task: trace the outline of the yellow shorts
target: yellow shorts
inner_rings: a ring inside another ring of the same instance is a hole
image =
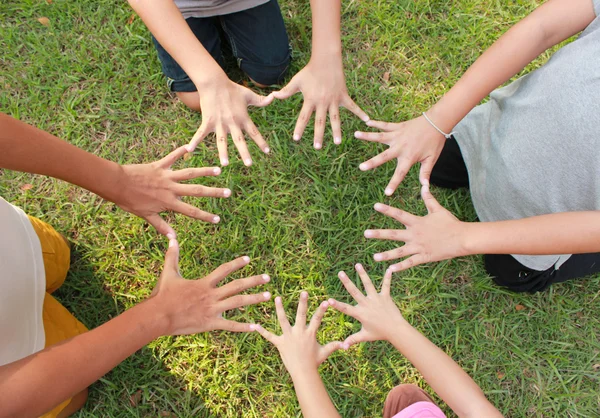
[[[65,239],[52,227],[39,219],[29,216],[30,221],[41,243],[46,279],[46,291],[43,308],[43,320],[45,335],[45,348],[88,331],[87,328],[50,294],[57,289],[64,283],[70,264],[70,249]],[[48,413],[43,415],[44,418],[55,418],[72,400],[68,399]]]

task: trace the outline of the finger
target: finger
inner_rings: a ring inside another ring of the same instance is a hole
[[[365,331],[362,330],[348,337],[347,337],[343,344],[344,349],[348,349],[350,346],[363,342],[370,341],[370,339],[368,335]]]
[[[207,125],[203,122],[193,136],[190,142],[186,147],[187,147],[187,152],[192,152],[197,146],[206,136],[210,131]]]
[[[359,303],[364,300],[365,297],[359,289],[352,282],[344,271],[339,271],[338,276],[342,283],[351,296],[353,297],[355,301]]]
[[[169,172],[169,178],[174,181],[182,181],[189,180],[200,177],[217,176],[221,174],[221,169],[218,167],[204,167],[200,168],[188,168]]]
[[[174,211],[195,219],[199,219],[208,222],[216,224],[216,223],[220,222],[220,217],[216,215],[201,210],[189,204],[183,202],[179,200],[175,199],[175,201],[170,209]]]
[[[392,272],[397,272],[406,270],[415,266],[429,262],[430,260],[425,259],[425,257],[421,254],[415,254],[399,263],[391,265],[389,268]]]
[[[205,278],[210,282],[212,286],[216,286],[216,285],[230,274],[244,267],[250,262],[250,258],[247,256],[243,256],[223,264],[209,274]]]
[[[274,97],[280,100],[282,100],[286,99],[299,92],[299,87],[298,89],[296,78],[294,77],[285,87],[278,91],[275,91],[271,93]]]
[[[248,104],[253,106],[260,107],[264,107],[269,105],[273,101],[274,97],[272,94],[265,96],[257,94],[248,89],[247,88],[246,99]]]
[[[354,135],[356,137],[355,138],[367,141],[374,142],[383,143],[387,142],[388,136],[385,132],[372,132],[356,131]]]
[[[263,293],[248,295],[238,295],[232,296],[224,300],[219,304],[219,308],[223,311],[231,310],[246,306],[252,305],[260,303],[267,301],[271,298],[271,292],[263,292]]]
[[[381,289],[381,294],[386,295],[390,295],[391,286],[392,270],[388,268],[385,273],[384,276]]]
[[[355,268],[360,277],[367,295],[368,296],[377,294],[377,292],[371,280],[363,266],[361,264],[357,264],[356,263]]]
[[[342,139],[341,124],[339,112],[339,106],[336,104],[332,104],[329,108],[329,118],[332,130],[334,144],[338,145],[341,144]]]
[[[373,256],[375,261],[380,261],[393,260],[401,258],[412,255],[418,252],[415,247],[408,245],[403,246],[395,249],[380,253],[378,253]]]
[[[188,146],[181,146],[173,151],[163,158],[157,162],[159,167],[167,169],[171,167],[178,159],[188,152]]]
[[[434,213],[444,209],[435,198],[434,198],[429,189],[429,186],[423,185],[421,191],[421,195],[429,214],[430,213]]]
[[[284,309],[283,306],[281,297],[276,297],[275,299],[276,311],[277,316],[281,327],[283,332],[288,332],[291,330],[291,326],[288,320]]]
[[[398,124],[394,123],[387,122],[381,121],[370,120],[366,122],[367,126],[368,126],[373,128],[382,130],[387,132],[395,130],[398,126]]]
[[[251,328],[260,334],[261,336],[274,345],[277,346],[279,337],[265,329],[259,324],[253,324],[252,323]]]
[[[221,165],[226,167],[229,163],[227,146],[228,148],[227,135],[227,131],[223,125],[219,124],[216,130],[216,138],[218,151]]]
[[[327,117],[327,108],[322,106],[318,106],[316,110],[315,116],[314,127],[314,148],[318,150],[322,148],[322,146],[325,129]]]
[[[295,141],[299,141],[302,136],[307,125],[311,117],[313,110],[313,106],[309,104],[305,101],[299,115],[294,129],[293,138]]]
[[[179,259],[179,245],[177,239],[169,239],[169,246],[166,253],[165,257],[164,270],[169,271],[178,275],[179,273],[179,265],[178,267]]]
[[[265,274],[261,275],[258,275],[251,277],[232,281],[219,288],[219,294],[224,298],[232,296],[240,293],[248,289],[268,283],[270,280],[269,276]]]
[[[301,327],[306,327],[307,307],[308,293],[304,291],[300,295],[296,316],[295,326],[298,326],[300,324]]]
[[[413,215],[409,213],[393,207],[379,203],[374,204],[374,209],[379,212],[396,220],[404,225],[409,226],[415,223],[420,217]]]
[[[398,158],[397,166],[393,175],[389,183],[384,192],[387,196],[391,196],[406,176],[412,165],[411,161],[405,158]]]
[[[310,322],[308,329],[312,332],[316,334],[322,322],[322,320],[329,306],[329,301],[323,301],[319,306],[313,315]]]
[[[330,306],[336,310],[354,318],[357,319],[356,316],[357,314],[356,307],[336,300],[332,298],[328,299],[329,306]]]
[[[407,242],[405,241],[408,237],[409,232],[407,230],[387,229],[377,229],[375,230],[365,230],[364,235],[366,238],[375,239],[380,239],[398,241]]]
[[[231,196],[231,190],[226,188],[219,188],[207,187],[202,185],[192,184],[181,184],[177,183],[172,186],[172,190],[179,196],[211,197],[220,198],[227,197]]]
[[[436,160],[431,156],[430,156],[421,161],[420,166],[419,178],[420,182],[423,186],[429,186],[430,179]]]
[[[360,164],[358,168],[362,171],[366,171],[372,169],[392,160],[397,157],[394,153],[390,147],[388,149],[379,154],[367,161]]]
[[[252,166],[252,161],[251,156],[248,150],[244,135],[240,128],[236,125],[230,125],[229,127],[233,141],[242,159],[243,159],[244,165],[248,166]]]
[[[176,234],[174,230],[159,214],[156,213],[145,217],[145,220],[150,224],[161,234],[165,236],[170,239],[176,238]]]
[[[258,129],[252,121],[252,120],[248,119],[244,129],[253,140],[264,153],[267,154],[271,151],[266,142]]]
[[[348,96],[346,96],[342,103],[343,106],[362,120],[362,121],[367,122],[370,120],[369,116]]]
[[[343,343],[342,343],[338,341],[334,341],[336,342],[331,342],[320,348],[319,359],[319,363],[321,363],[325,361],[328,357],[336,351],[340,349],[343,349]]]
[[[216,320],[214,329],[218,330],[222,330],[232,332],[250,332],[254,331],[251,324],[243,323],[235,321],[227,320],[221,318]]]

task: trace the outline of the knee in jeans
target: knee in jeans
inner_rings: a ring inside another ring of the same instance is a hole
[[[241,60],[240,67],[246,74],[246,75],[256,83],[266,86],[278,84],[282,81],[290,66],[291,58],[289,53],[281,60],[275,64],[267,63],[257,63],[246,60]]]

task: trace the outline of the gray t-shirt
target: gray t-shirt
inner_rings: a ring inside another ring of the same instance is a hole
[[[209,17],[234,13],[245,10],[267,3],[270,0],[173,0],[181,12],[184,18],[195,17]]]
[[[576,40],[557,51],[545,65],[505,87],[492,92],[488,102],[473,109],[457,126],[454,131],[468,170],[472,200],[480,221],[485,222],[516,219],[558,212],[600,210],[600,17],[596,18]],[[540,271],[554,266],[558,269],[571,255],[513,255],[522,265]],[[593,0],[596,16],[600,15],[600,0]]]

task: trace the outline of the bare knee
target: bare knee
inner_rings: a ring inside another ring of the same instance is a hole
[[[201,111],[199,96],[198,91],[194,92],[175,92],[179,100],[190,109],[199,112]]]

